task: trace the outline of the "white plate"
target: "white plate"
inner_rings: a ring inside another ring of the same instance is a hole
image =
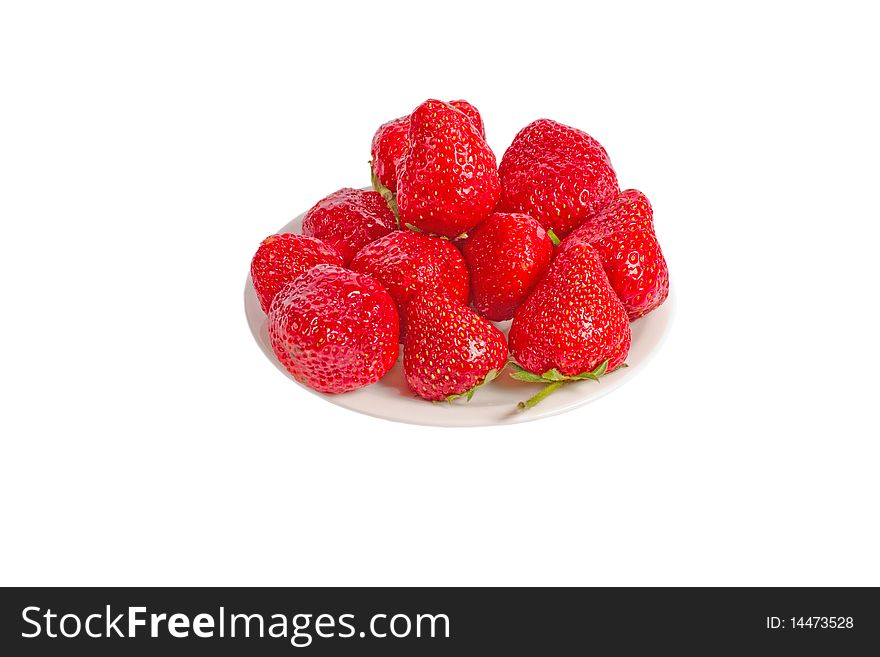
[[[460,399],[452,403],[432,403],[418,398],[409,389],[403,376],[402,349],[398,361],[389,373],[376,384],[354,391],[335,395],[320,393],[295,382],[301,387],[333,404],[368,415],[405,423],[439,426],[482,426],[507,424],[529,421],[575,409],[613,391],[642,371],[650,357],[659,347],[668,331],[673,311],[671,296],[660,308],[631,324],[632,343],[627,360],[628,366],[602,377],[600,382],[584,381],[566,384],[531,409],[518,412],[517,403],[530,397],[540,390],[540,385],[516,381],[510,377],[507,370],[491,384],[478,390],[470,402]],[[248,323],[255,339],[265,355],[279,370],[295,381],[277,359],[269,341],[266,316],[262,311],[248,274],[245,290],[245,309]],[[300,233],[302,214],[277,231]],[[511,322],[495,324],[506,334]]]

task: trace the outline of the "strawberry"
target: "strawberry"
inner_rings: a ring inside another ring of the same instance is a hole
[[[638,190],[631,189],[623,192],[601,213],[583,224],[565,240],[560,249],[564,250],[579,240],[589,243],[596,249],[612,287],[622,302],[631,321],[643,316],[657,307],[667,298],[669,289],[669,278],[667,265],[654,231],[652,206],[646,196]]]
[[[378,189],[377,182],[392,192],[396,192],[397,172],[397,166],[408,149],[409,115],[387,122],[380,126],[373,138],[371,146],[371,163],[374,180],[374,188]]]
[[[343,188],[321,200],[305,214],[302,223],[302,234],[315,237],[336,248],[342,256],[343,264],[347,265],[361,247],[396,229],[396,219],[381,195],[377,192],[350,188]]]
[[[497,328],[465,306],[444,296],[429,292],[421,294],[410,302],[408,331],[404,343],[404,374],[409,387],[422,398],[433,401],[448,400],[464,395],[470,400],[477,388],[494,379],[503,368],[507,359],[507,346],[503,334]]]
[[[626,311],[611,287],[596,251],[586,242],[579,241],[568,244],[566,249],[558,252],[545,275],[515,314],[508,337],[511,351],[521,368],[511,376],[520,380],[549,384],[542,392],[519,406],[525,408],[531,406],[569,380],[594,379],[622,365],[628,353],[631,337]]]
[[[388,122],[379,127],[373,138],[371,147],[372,165],[373,171],[376,181],[393,193],[397,190],[397,166],[408,150],[409,142],[410,117],[408,115]],[[476,107],[463,100],[459,100],[448,103],[468,116],[485,139],[485,133],[482,118]]]
[[[328,264],[343,265],[343,259],[336,249],[313,237],[289,233],[271,235],[263,240],[252,260],[251,267],[251,275],[254,287],[263,311],[267,313],[274,297],[284,285],[317,264]]]
[[[455,238],[475,226],[493,210],[501,194],[501,188],[494,154],[477,128],[466,114],[447,103],[435,100],[429,100],[415,109],[410,117],[409,148],[398,168],[397,193],[396,201],[401,223],[410,225],[421,231]]]
[[[510,212],[524,212],[534,217],[547,229],[551,229],[562,239],[585,220],[595,215],[618,195],[619,188],[616,176],[605,149],[594,139],[584,132],[548,119],[540,119],[528,125],[519,132],[503,156],[499,168],[503,190],[498,210]]]
[[[385,286],[397,304],[401,322],[400,336],[402,341],[406,331],[407,305],[414,296],[423,291],[435,291],[467,305],[469,298],[469,275],[463,256],[450,241],[411,231],[395,231],[375,241],[361,249],[351,262],[350,266],[352,270],[373,276]]]
[[[462,251],[471,273],[471,287],[474,307],[484,317],[493,321],[509,320],[544,273],[551,260],[553,249],[551,238],[536,220],[526,214],[506,213],[493,213],[471,231],[469,238],[463,242]]]
[[[320,392],[340,393],[366,386],[379,380],[395,364],[398,354],[398,317],[395,305],[387,291],[373,278],[344,269],[338,265],[317,265],[286,285],[276,296],[270,308],[268,332],[273,349],[280,362],[300,382]]]
[[[485,139],[486,136],[484,124],[480,113],[476,107],[470,103],[464,100],[454,100],[448,103],[469,117],[481,136]]]

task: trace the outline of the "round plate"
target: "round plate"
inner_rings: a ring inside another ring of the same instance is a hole
[[[568,411],[595,400],[621,386],[642,370],[652,354],[657,350],[669,329],[673,308],[671,296],[660,308],[631,324],[632,342],[627,361],[628,366],[606,375],[599,381],[583,381],[566,384],[531,409],[519,411],[516,404],[540,391],[540,384],[522,383],[511,378],[507,369],[492,383],[478,390],[470,402],[460,399],[453,402],[432,403],[416,397],[409,389],[405,381],[402,364],[402,348],[398,361],[388,374],[378,382],[361,389],[341,394],[326,394],[317,392],[296,382],[301,387],[333,404],[368,415],[405,423],[439,426],[488,426],[529,421]],[[295,381],[277,359],[269,341],[266,316],[262,311],[248,274],[244,295],[247,320],[253,335],[266,357],[283,373]],[[302,214],[277,231],[300,233]],[[510,322],[495,323],[506,335]]]

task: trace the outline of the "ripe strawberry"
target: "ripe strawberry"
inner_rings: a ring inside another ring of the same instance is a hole
[[[587,221],[568,237],[559,249],[564,250],[577,241],[583,241],[592,245],[597,251],[612,287],[622,302],[631,321],[643,316],[663,303],[668,296],[669,286],[668,268],[654,231],[652,206],[646,196],[638,190],[631,189],[623,192],[597,216]]]
[[[503,368],[507,359],[507,347],[503,333],[465,306],[444,296],[425,292],[410,302],[408,331],[404,343],[404,373],[409,387],[419,396],[431,401],[450,400],[465,394],[469,401],[478,387],[494,379]]]
[[[504,321],[512,318],[515,312],[544,273],[551,260],[553,247],[550,237],[537,221],[528,215],[512,213],[493,213],[471,231],[469,238],[463,242],[462,251],[471,273],[471,287],[474,307],[483,316],[492,321]]]
[[[585,220],[596,214],[618,195],[619,188],[616,176],[605,149],[594,139],[584,132],[548,119],[540,119],[528,125],[519,132],[503,156],[499,168],[503,190],[498,210],[510,212],[524,212],[535,218],[547,229],[551,229],[562,239]]]
[[[395,364],[398,354],[398,317],[394,303],[387,291],[374,278],[352,272],[335,265],[318,265],[288,284],[278,293],[269,310],[269,336],[275,354],[283,365],[297,380],[318,391],[329,393],[341,393],[368,385],[377,381]]]
[[[397,192],[396,200],[401,223],[411,225],[422,231],[455,238],[475,226],[493,210],[499,199],[501,191],[495,156],[478,130],[467,115],[447,103],[435,100],[429,100],[417,107],[410,117],[409,148],[398,169]]]
[[[401,322],[400,336],[402,341],[406,331],[407,305],[414,296],[423,291],[435,291],[467,305],[469,298],[469,274],[463,258],[458,250],[451,242],[419,233],[404,230],[392,232],[361,249],[351,262],[350,266],[352,270],[373,276],[383,284],[397,304]]]
[[[468,116],[480,134],[485,139],[486,138],[484,123],[480,113],[476,107],[470,103],[464,100],[454,100],[448,103]]]
[[[400,161],[406,153],[409,145],[410,116],[408,115],[388,122],[382,125],[375,134],[372,141],[371,150],[373,173],[378,182],[393,193],[397,190],[397,168]],[[485,139],[485,133],[482,118],[476,107],[463,100],[459,100],[448,103],[468,116]]]
[[[324,198],[308,211],[302,221],[302,234],[315,237],[336,248],[342,256],[343,264],[347,265],[361,247],[396,229],[396,218],[381,195],[377,192],[350,188],[343,188]]]
[[[380,126],[373,138],[371,146],[371,162],[374,179],[392,192],[396,192],[397,174],[397,166],[408,149],[409,115],[387,122]],[[374,183],[374,188],[378,186]]]
[[[343,265],[342,257],[336,249],[313,237],[289,233],[271,235],[263,240],[252,260],[251,267],[252,281],[263,311],[267,313],[274,297],[284,285],[317,264],[328,264]]]
[[[622,365],[628,353],[631,337],[626,311],[610,286],[597,253],[589,244],[580,241],[568,244],[566,249],[557,253],[546,274],[516,313],[508,336],[511,352],[523,370],[513,374],[514,378],[526,381],[548,383],[547,388],[527,402],[521,403],[521,409],[531,406],[568,380],[596,379],[607,371],[611,371]]]

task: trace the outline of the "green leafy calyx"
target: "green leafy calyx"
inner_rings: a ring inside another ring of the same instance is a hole
[[[486,385],[498,377],[501,370],[493,369],[488,371],[483,380],[468,390],[461,393],[447,396],[446,401],[450,403],[461,397],[465,397],[467,402],[471,400],[478,389]]]
[[[608,372],[609,359],[606,359],[592,370],[573,375],[564,375],[558,369],[553,368],[539,375],[529,371],[514,363],[510,364],[514,370],[511,374],[512,378],[520,381],[545,384],[545,388],[528,400],[519,403],[518,407],[521,411],[532,407],[564,384],[574,381],[589,380],[597,381]],[[617,368],[627,367],[626,363],[621,365]]]

